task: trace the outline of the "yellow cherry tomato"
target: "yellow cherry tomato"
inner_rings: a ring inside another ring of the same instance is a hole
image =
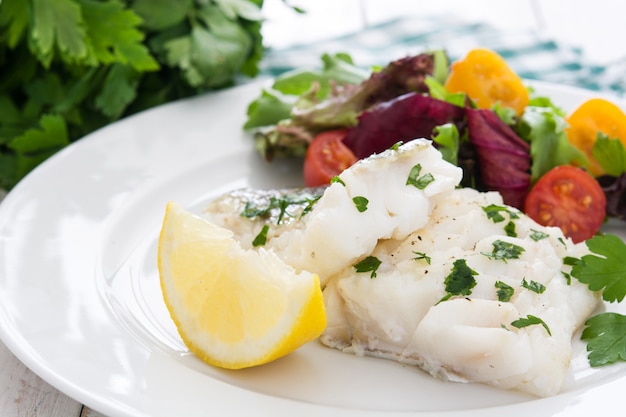
[[[569,142],[574,146],[582,151],[587,157],[589,161],[589,170],[593,175],[597,176],[605,174],[599,163],[593,158],[592,153],[593,147],[597,139],[598,132],[601,132],[606,135],[611,139],[619,139],[626,147],[626,114],[616,105],[607,100],[600,98],[593,98],[584,102],[567,117],[567,121],[569,126],[566,130]]]
[[[511,69],[503,58],[495,52],[484,48],[472,49],[463,59],[453,62],[450,73],[445,83],[445,87],[449,92],[458,93],[465,93],[474,100],[479,108],[490,108],[497,103],[504,107],[512,108],[518,116],[522,114],[529,101],[529,93],[521,78]]]

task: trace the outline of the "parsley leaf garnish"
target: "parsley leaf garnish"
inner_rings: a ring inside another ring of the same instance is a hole
[[[300,218],[302,217],[311,211],[317,202],[322,196],[321,194],[316,196],[314,196],[306,199],[307,203],[300,216]]]
[[[517,328],[521,328],[533,325],[542,325],[551,337],[551,332],[548,326],[543,320],[538,317],[532,315],[528,315],[524,318],[521,318],[516,320],[511,323],[511,325]]]
[[[429,184],[435,180],[433,175],[431,173],[427,173],[421,176],[420,175],[422,168],[421,164],[417,164],[412,168],[406,181],[406,185],[412,185],[421,190],[425,189]]]
[[[586,326],[580,339],[587,340],[588,359],[591,366],[596,367],[614,363],[619,360],[626,361],[626,316],[611,312],[607,312],[592,317],[585,322]]]
[[[567,285],[571,285],[571,276],[570,274],[563,271],[561,271],[562,276],[565,278]]]
[[[608,234],[594,236],[585,242],[592,254],[585,255],[572,266],[571,275],[587,285],[591,291],[598,291],[602,290],[602,297],[605,301],[612,302],[621,302],[626,295],[626,263],[623,262],[626,257],[626,245],[623,240],[614,235]]]
[[[355,206],[359,212],[363,212],[367,210],[367,208],[369,201],[368,199],[362,196],[357,196],[352,199],[355,205]]]
[[[618,177],[619,176],[626,171],[626,151],[621,141],[617,138],[611,138],[599,131],[592,150],[592,155],[600,164],[606,174]]]
[[[267,203],[261,204],[254,201],[247,201],[243,211],[240,216],[252,219],[255,218],[269,218],[272,214],[273,210],[277,210],[278,214],[276,218],[276,224],[280,224],[286,216],[292,216],[288,210],[294,206],[304,206],[301,216],[311,211],[314,205],[321,197],[321,195],[312,196],[307,194],[301,195],[288,195],[279,198],[274,196],[270,197]]]
[[[494,223],[498,223],[506,220],[506,217],[501,214],[504,213],[508,214],[509,219],[518,219],[519,217],[518,213],[505,206],[500,206],[495,204],[491,204],[488,206],[482,207],[483,211],[486,213],[487,217],[493,221]]]
[[[255,247],[262,246],[266,244],[267,238],[267,234],[269,230],[269,225],[265,224],[259,233],[253,240],[252,245]]]
[[[567,256],[563,258],[563,264],[566,265],[573,266],[582,261],[578,258],[573,257],[569,256]]]
[[[493,249],[491,253],[485,252],[480,252],[491,259],[502,260],[506,263],[508,259],[518,259],[521,254],[526,250],[522,247],[508,242],[497,240],[492,243]]]
[[[445,279],[444,283],[445,285],[445,289],[448,294],[441,299],[440,302],[446,300],[455,295],[461,295],[466,296],[471,295],[473,289],[476,285],[476,281],[473,275],[478,275],[478,273],[470,268],[467,264],[465,259],[458,259],[454,261],[452,270],[449,275]]]
[[[537,230],[531,229],[531,232],[529,236],[532,240],[537,241],[544,239],[549,237],[550,236],[546,233]]]
[[[415,260],[423,260],[428,264],[430,265],[431,261],[431,258],[424,253],[422,252],[413,251],[413,252],[416,256],[412,259]]]
[[[529,282],[524,278],[522,281],[522,287],[534,292],[538,294],[542,294],[545,291],[546,287],[542,284],[538,282],[532,280]]]
[[[509,221],[504,227],[504,230],[507,236],[513,237],[517,237],[516,227],[513,220],[518,219],[520,215],[515,211],[510,208],[505,206],[500,206],[495,204],[491,204],[482,208],[489,220],[490,219],[495,223],[505,222],[506,218],[503,214],[504,213],[508,215]]]
[[[585,255],[580,259],[570,257],[563,260],[566,265],[573,265],[570,275],[587,285],[591,291],[602,291],[602,298],[609,302],[621,302],[626,295],[626,265],[623,261],[626,257],[626,245],[619,237],[609,234],[595,235],[585,242],[592,254]],[[600,366],[616,362],[618,360],[626,360],[626,316],[610,312],[599,314],[587,320],[581,338],[588,341],[587,345],[588,359],[591,366]]]
[[[330,184],[337,183],[338,183],[344,186],[346,185],[344,181],[338,176],[335,176],[330,180]]]
[[[510,221],[505,225],[504,230],[507,236],[512,237],[517,237],[516,226],[516,224],[512,221]]]
[[[501,281],[496,281],[495,284],[496,289],[497,287],[497,292],[498,300],[502,302],[509,302],[512,297],[514,293],[514,288],[505,283]]]
[[[375,278],[377,275],[377,271],[382,262],[377,257],[373,256],[368,256],[361,261],[354,265],[354,267],[357,273],[368,272],[372,271],[370,278]]]
[[[399,141],[393,144],[393,145],[389,147],[389,149],[395,151],[399,149],[399,148],[403,143],[403,141]]]

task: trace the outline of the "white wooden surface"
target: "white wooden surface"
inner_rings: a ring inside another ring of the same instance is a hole
[[[299,16],[287,8],[281,0],[266,0],[264,9],[268,19],[263,29],[267,46],[280,47],[340,35],[398,16],[417,13],[427,15],[442,13],[459,16],[467,20],[487,22],[502,28],[536,30],[560,41],[580,46],[588,59],[598,63],[607,63],[626,56],[626,26],[623,22],[626,11],[626,3],[619,0],[520,0],[438,0],[434,1],[414,0],[290,0],[291,3],[301,5],[308,13]],[[0,416],[93,417],[103,417],[96,411],[88,408],[61,393],[30,371],[0,342]]]

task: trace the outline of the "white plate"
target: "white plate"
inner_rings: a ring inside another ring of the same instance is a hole
[[[513,416],[598,415],[620,406],[626,385],[626,366],[622,364],[593,370],[588,367],[583,345],[577,341],[571,373],[563,393],[552,398],[540,399],[478,385],[445,383],[430,378],[416,368],[374,358],[361,358],[330,350],[314,342],[267,366],[238,371],[214,369],[190,354],[180,340],[162,302],[156,268],[156,241],[166,202],[173,199],[194,210],[225,191],[241,186],[266,187],[300,185],[299,161],[264,164],[253,148],[252,139],[241,131],[247,105],[260,91],[257,83],[166,105],[111,125],[64,149],[25,178],[0,205],[0,335],[9,348],[30,368],[55,387],[88,406],[110,416],[295,416],[318,416],[325,412],[337,416]],[[572,108],[593,93],[536,82],[536,88],[566,108]]]

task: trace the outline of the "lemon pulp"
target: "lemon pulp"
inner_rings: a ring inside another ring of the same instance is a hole
[[[259,365],[272,361],[287,354],[318,337],[326,327],[326,315],[318,276],[307,271],[297,272],[271,252],[263,249],[247,250],[242,248],[229,231],[188,212],[176,203],[168,203],[159,239],[158,264],[161,288],[165,303],[181,337],[189,349],[206,362],[219,367],[235,369]]]

